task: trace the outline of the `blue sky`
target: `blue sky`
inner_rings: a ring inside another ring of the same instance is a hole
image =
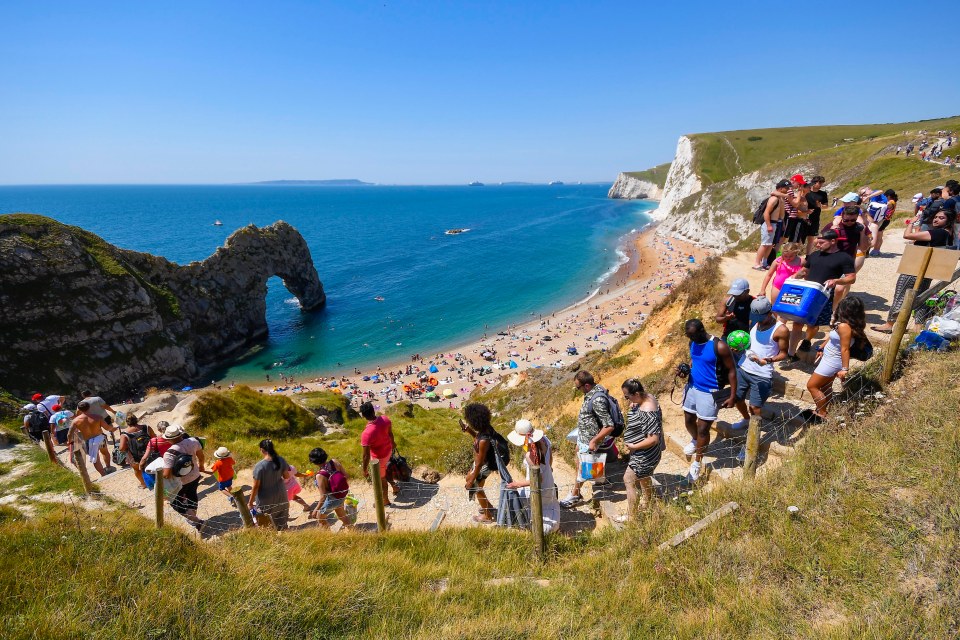
[[[767,2],[416,2],[3,2],[0,6],[0,184],[71,183],[216,183],[282,179],[356,178],[383,183],[461,183],[471,180],[613,180],[619,170],[639,170],[672,159],[677,137],[682,133],[773,126],[904,121],[960,113],[960,88],[931,25],[943,25],[942,43],[955,51],[954,3],[935,1],[917,3],[880,1],[822,4],[824,11],[798,15],[800,4]]]

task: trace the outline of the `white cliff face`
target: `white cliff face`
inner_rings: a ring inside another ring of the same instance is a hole
[[[693,166],[693,145],[691,139],[685,136],[681,136],[678,141],[675,157],[668,173],[658,209],[652,213],[654,220],[663,220],[671,216],[681,201],[693,194],[700,192],[702,188],[702,184],[695,172]]]
[[[654,183],[633,177],[621,172],[608,193],[608,197],[614,199],[643,199],[660,200],[662,193],[662,189]]]

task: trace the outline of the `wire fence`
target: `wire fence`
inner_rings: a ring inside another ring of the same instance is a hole
[[[522,503],[529,513],[531,500],[538,498],[546,505],[545,518],[556,518],[560,531],[576,531],[595,526],[601,520],[625,510],[627,486],[622,476],[628,465],[625,458],[608,461],[604,482],[585,482],[591,491],[581,505],[556,513],[556,502],[577,488],[576,483],[568,480],[539,489],[526,486]],[[397,483],[393,504],[385,507],[388,521],[398,521],[400,528],[434,529],[444,517],[450,517],[458,524],[472,524],[473,496],[466,488],[412,480]],[[265,504],[257,501],[252,521],[262,526],[277,526],[296,530],[323,526],[322,518],[336,530],[346,527],[335,513],[318,513],[320,496],[309,488],[299,496],[308,506],[289,501]],[[219,537],[245,528],[244,516],[235,498],[225,496],[210,478],[202,477],[199,488],[200,512],[217,512],[206,516],[198,532],[202,538]],[[846,378],[832,400],[834,421],[839,424],[869,409],[868,403],[884,400],[885,396],[867,375],[865,368],[860,368]],[[809,410],[793,400],[761,422],[761,447],[775,443],[795,443],[812,425]],[[703,487],[700,482],[692,482],[683,474],[655,470],[651,476],[654,500],[691,510],[688,499]],[[353,487],[354,511],[348,514],[347,522],[358,529],[376,531],[376,500],[365,483]],[[739,432],[735,438],[715,437],[704,454],[714,459],[704,464],[714,471],[742,466],[737,456],[742,438]],[[99,488],[95,484],[87,499],[121,502],[156,517],[156,495],[143,490],[139,493],[119,495]],[[175,496],[164,496],[163,521],[190,531],[188,521],[170,506]],[[780,395],[771,396],[771,400],[810,397],[805,386],[785,380]],[[483,490],[496,509],[502,506],[501,479],[494,474]],[[83,506],[77,501],[75,506],[82,511],[90,513],[90,505]],[[303,513],[308,511],[320,518],[304,518]],[[210,503],[216,500],[224,501],[219,509]],[[877,349],[876,360],[882,360],[881,349]]]

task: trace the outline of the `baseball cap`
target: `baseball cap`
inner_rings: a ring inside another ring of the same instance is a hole
[[[838,239],[839,235],[834,229],[828,229],[823,231],[819,234],[819,238],[827,240],[834,240]]]
[[[923,198],[923,194],[922,193],[918,193],[914,195],[912,199],[914,202],[918,201]]]
[[[795,175],[791,177],[791,181],[801,185],[807,184],[802,174],[795,174]]]
[[[861,199],[857,193],[853,192],[849,192],[843,196],[840,200],[841,202],[850,203],[859,203]]]
[[[743,278],[738,279],[734,280],[728,292],[728,295],[739,295],[744,293],[749,290],[750,286],[749,281]]]
[[[750,310],[752,314],[761,315],[766,315],[770,313],[772,309],[772,303],[765,297],[758,297],[751,302]]]
[[[43,395],[40,393],[36,393],[31,397],[32,401],[36,403],[37,402],[41,401],[43,399]]]
[[[788,188],[792,186],[792,184],[790,180],[784,179],[782,180],[781,180],[776,184],[776,188]]]

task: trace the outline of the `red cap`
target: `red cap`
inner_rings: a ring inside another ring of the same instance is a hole
[[[32,397],[32,401],[35,403],[42,400],[43,398],[42,394],[40,393],[35,393]]]
[[[56,412],[56,411],[60,411],[62,408],[60,404],[55,404],[54,406],[53,404],[52,410]]]
[[[791,181],[800,185],[804,185],[807,184],[802,174],[797,174],[791,177]]]

